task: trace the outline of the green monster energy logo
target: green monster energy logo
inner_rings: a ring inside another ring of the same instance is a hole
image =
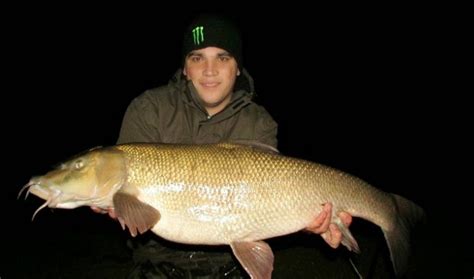
[[[203,30],[204,30],[203,26],[198,26],[192,30],[193,36],[193,40],[195,45],[198,45],[204,42],[204,34]]]

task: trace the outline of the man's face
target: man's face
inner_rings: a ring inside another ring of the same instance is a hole
[[[240,72],[238,68],[236,60],[226,51],[220,48],[211,47],[192,51],[187,55],[183,72],[187,79],[191,80],[205,108],[211,116],[221,111],[230,101],[235,81]]]

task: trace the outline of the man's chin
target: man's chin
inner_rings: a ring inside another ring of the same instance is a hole
[[[215,109],[219,107],[220,105],[221,107],[222,101],[219,101],[215,102],[217,101],[212,102],[206,101],[204,101],[202,102],[205,108],[208,109]]]
[[[224,101],[223,99],[219,98],[214,98],[211,96],[208,97],[208,98],[201,96],[201,100],[202,104],[206,107],[213,108],[220,106]]]

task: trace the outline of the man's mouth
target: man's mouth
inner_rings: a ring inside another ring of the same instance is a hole
[[[204,82],[206,83],[201,83],[202,86],[207,88],[211,88],[216,87],[220,84],[217,82]]]

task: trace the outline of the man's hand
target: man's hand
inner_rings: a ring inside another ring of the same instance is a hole
[[[102,214],[107,214],[107,212],[109,216],[114,219],[117,219],[114,208],[103,209],[98,207],[92,206],[91,207],[91,208],[94,212]]]
[[[326,203],[323,208],[323,211],[319,215],[306,229],[311,232],[318,234],[333,248],[337,248],[340,244],[342,240],[342,234],[337,225],[331,223],[332,203]],[[340,212],[339,216],[343,224],[348,228],[352,221],[352,216],[346,212]]]

